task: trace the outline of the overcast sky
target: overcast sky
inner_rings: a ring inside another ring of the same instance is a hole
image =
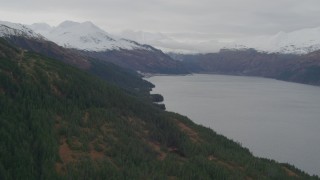
[[[81,21],[91,21],[99,26],[106,31],[113,32],[130,29],[138,31],[139,30],[150,32],[160,32],[167,33],[178,39],[200,40],[205,39],[230,39],[255,35],[272,34],[282,31],[291,31],[303,28],[320,26],[320,0],[0,0],[0,20],[29,24],[37,22],[45,22],[51,25],[56,25],[65,20]]]

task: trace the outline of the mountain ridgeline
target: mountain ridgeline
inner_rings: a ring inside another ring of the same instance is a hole
[[[164,111],[156,106],[149,100],[136,91],[142,88],[150,89],[151,85],[140,79],[141,85],[134,88],[130,79],[138,79],[139,75],[133,74],[128,75],[128,71],[115,66],[109,66],[99,61],[90,60],[90,65],[94,70],[80,68],[61,59],[55,59],[16,47],[4,39],[0,39],[0,179],[140,179],[319,179],[315,176],[312,177],[290,165],[278,163],[272,160],[254,157],[247,149],[207,128],[195,124],[187,118],[180,115]],[[154,97],[160,101],[162,97]]]

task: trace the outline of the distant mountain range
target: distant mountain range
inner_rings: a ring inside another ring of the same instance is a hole
[[[150,51],[155,50],[150,45],[168,52],[188,54],[201,53],[208,53],[217,52],[221,49],[248,49],[253,48],[260,52],[272,53],[295,54],[306,54],[320,49],[320,27],[302,29],[290,32],[280,32],[276,34],[237,39],[232,42],[227,42],[216,40],[208,40],[200,42],[183,42],[179,41],[167,34],[127,30],[122,32],[117,35],[112,35],[90,22],[89,21],[81,23],[70,21],[65,21],[55,27],[49,25],[45,23],[37,23],[30,25],[24,25],[0,21],[1,26],[0,36],[8,35],[12,34],[39,39],[45,38],[63,47],[92,52],[97,52],[129,50],[131,51],[135,50]],[[143,45],[148,44],[149,46]]]
[[[156,33],[147,32],[141,31],[134,31],[126,30],[119,34],[126,38],[152,45],[163,50],[167,52],[171,52],[185,54],[207,53],[211,53],[218,52],[222,49],[232,49],[236,50],[243,49],[248,49],[252,48],[257,50],[261,52],[274,53],[297,54],[305,54],[320,49],[320,25],[319,27],[311,28],[300,29],[295,31],[289,32],[281,32],[274,34],[261,36],[257,36],[248,38],[244,38],[226,41],[217,39],[211,39],[200,41],[180,41],[175,38],[170,36],[170,34]]]
[[[242,75],[259,76],[309,84],[320,85],[320,57],[319,53],[320,45],[320,28],[306,29],[288,33],[279,33],[273,36],[266,36],[240,40],[236,42],[243,45],[229,44],[229,48],[221,49],[219,52],[198,54],[172,53],[165,54],[160,50],[148,45],[111,35],[90,22],[85,22],[81,23],[69,21],[65,21],[56,27],[52,27],[44,23],[38,24],[34,24],[29,26],[7,22],[0,22],[0,35],[16,46],[52,57],[83,69],[91,70],[97,68],[92,66],[93,62],[106,63],[111,63],[129,69],[146,73],[178,74],[197,73],[212,73]],[[144,38],[144,42],[148,42],[148,39],[165,41],[166,36],[161,34],[154,35],[141,32],[135,39]],[[127,32],[126,37],[135,35],[135,32]]]

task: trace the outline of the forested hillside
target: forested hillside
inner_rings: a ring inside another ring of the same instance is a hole
[[[33,52],[39,53],[47,57],[53,58],[60,61],[96,75],[109,82],[131,93],[142,96],[146,96],[149,92],[153,85],[139,77],[139,74],[132,70],[121,68],[116,66],[112,63],[102,60],[93,59],[88,57],[84,55],[80,55],[77,51],[64,48],[50,41],[45,40],[41,39],[35,39],[18,36],[4,37],[12,45]]]
[[[287,164],[281,164],[271,160],[253,157],[249,150],[209,129],[195,124],[187,118],[180,115],[164,111],[155,106],[144,98],[119,87],[116,82],[122,79],[116,79],[111,83],[106,79],[102,79],[104,73],[96,69],[96,75],[76,68],[57,60],[48,58],[38,54],[13,47],[1,38],[0,46],[0,179],[138,179],[316,179]],[[123,88],[131,82],[123,80]]]

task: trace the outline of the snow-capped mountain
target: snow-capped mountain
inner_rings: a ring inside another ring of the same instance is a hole
[[[0,37],[2,37],[9,43],[14,46],[22,49],[39,53],[44,55],[72,65],[82,69],[87,69],[91,66],[87,58],[72,51],[57,45],[57,44],[46,39],[45,37],[29,28],[27,25],[23,25],[18,23],[15,23],[0,21]],[[45,29],[45,26],[41,27]]]
[[[147,50],[148,47],[139,44],[135,42],[129,40],[116,37],[109,34],[92,23],[87,21],[82,23],[75,22],[69,21],[65,21],[56,27],[52,27],[44,23],[40,23],[34,24],[30,26],[34,31],[40,33],[48,39],[54,42],[63,47],[89,51],[97,51],[116,50],[127,49],[125,50],[143,49]]]
[[[31,29],[26,26],[21,24],[8,22],[4,21],[0,21],[0,37],[6,37],[17,36],[21,36],[26,38],[39,39],[43,39],[45,38],[41,35],[35,32]]]
[[[91,63],[87,58],[97,60],[104,62],[110,62],[119,66],[137,71],[157,73],[187,73],[180,63],[174,60],[160,50],[148,45],[142,45],[136,42],[111,35],[90,22],[78,23],[77,22],[65,21],[56,27],[52,27],[44,23],[40,23],[27,26],[20,24],[5,22],[0,22],[0,37],[5,37],[8,42],[20,48],[31,51],[43,54],[47,56],[67,63],[83,69],[87,69],[91,67]]]

